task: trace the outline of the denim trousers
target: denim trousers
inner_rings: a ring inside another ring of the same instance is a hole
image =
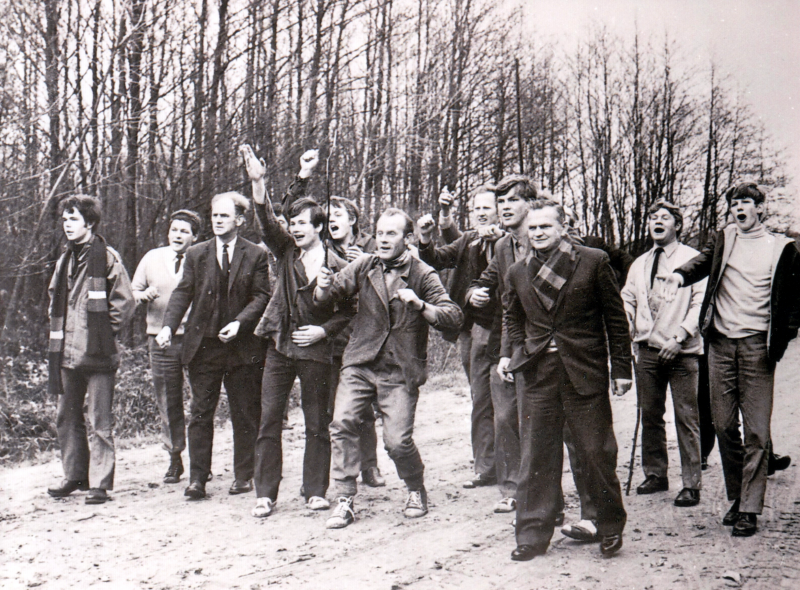
[[[740,512],[761,514],[765,497],[770,443],[770,425],[773,401],[775,363],[767,358],[767,333],[760,333],[743,338],[731,339],[713,330],[709,335],[709,371],[713,420],[718,439],[728,499],[732,501],[740,499]],[[741,438],[739,427],[739,416],[740,412],[744,431],[744,445]]]
[[[336,405],[331,426],[332,457],[331,472],[336,484],[337,495],[351,496],[357,493],[356,477],[362,469],[359,439],[359,428],[364,414],[375,399],[383,418],[383,435],[385,448],[396,467],[399,478],[414,486],[421,485],[424,471],[424,465],[413,439],[414,418],[418,399],[418,389],[407,384],[400,367],[387,359],[383,358],[366,364],[346,367],[342,369],[336,397]]]
[[[664,418],[668,385],[671,391],[681,463],[682,483],[684,488],[701,489],[702,476],[701,463],[700,420],[698,406],[698,357],[694,355],[678,355],[670,361],[659,360],[659,350],[640,345],[635,370],[638,396],[642,410],[642,465],[645,476],[667,477],[668,466],[667,438]]]
[[[361,457],[361,466],[362,472],[374,467],[378,468],[377,453],[377,443],[376,420],[377,404],[373,403],[367,410],[363,416],[363,420],[359,429],[359,442]],[[334,357],[334,361],[331,370],[331,393],[329,407],[329,413],[331,420],[334,413],[336,392],[338,387],[341,371],[342,361],[342,357]]]
[[[57,412],[57,433],[60,447],[65,478],[72,481],[88,482],[91,487],[109,490],[113,489],[115,466],[115,450],[113,434],[114,418],[112,409],[115,378],[115,372],[101,372],[61,368],[63,394],[59,396]],[[91,443],[87,437],[86,423],[83,408],[87,402],[89,423],[91,430]]]
[[[174,336],[169,347],[164,350],[156,344],[154,336],[148,336],[148,347],[155,397],[162,425],[162,439],[164,447],[169,453],[179,455],[186,447],[186,430],[183,399],[183,385],[184,381],[183,366],[181,361],[182,345],[182,336]]]

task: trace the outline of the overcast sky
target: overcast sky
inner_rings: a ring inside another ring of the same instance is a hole
[[[526,21],[538,34],[556,41],[565,48],[587,32],[592,22],[604,23],[609,30],[628,41],[632,40],[637,24],[640,33],[662,39],[666,31],[700,67],[707,67],[712,58],[745,89],[757,115],[762,117],[768,130],[782,147],[789,149],[787,161],[796,188],[800,186],[800,0],[519,0],[526,14]]]

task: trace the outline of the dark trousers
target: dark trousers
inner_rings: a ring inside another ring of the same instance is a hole
[[[581,456],[576,446],[568,425],[566,419],[564,423],[563,435],[564,445],[567,448],[569,461],[574,483],[580,500],[581,516],[581,520],[597,521],[597,509],[589,490],[586,473],[586,468],[581,462]],[[563,511],[563,494],[562,494],[559,512]],[[561,459],[563,464],[563,455]]]
[[[191,481],[207,482],[211,471],[211,466],[214,430],[214,417],[223,381],[227,393],[233,430],[233,458],[235,479],[248,480],[254,476],[254,452],[260,412],[260,390],[262,366],[261,359],[254,359],[253,363],[244,364],[234,350],[235,342],[224,344],[215,338],[204,338],[200,347],[188,367],[192,394],[188,432]]]
[[[681,462],[682,484],[684,488],[701,489],[701,455],[699,414],[697,401],[698,363],[696,355],[679,355],[667,363],[659,359],[659,350],[640,345],[636,365],[637,392],[642,410],[642,464],[645,476],[667,477],[668,465],[667,438],[664,417],[666,409],[667,387],[671,390]]]
[[[306,499],[316,496],[324,497],[328,489],[331,452],[329,431],[330,415],[328,409],[331,384],[331,364],[314,361],[294,359],[285,356],[276,350],[272,342],[268,349],[264,369],[261,394],[261,422],[256,445],[256,471],[255,484],[257,497],[277,500],[282,473],[282,424],[284,412],[295,378],[299,376],[301,391],[301,406],[304,414],[305,432],[305,448],[303,464],[303,483]]]
[[[707,353],[698,357],[698,405],[700,432],[701,456],[706,459],[714,449],[716,441],[716,433],[714,427],[711,408],[708,358]]]
[[[336,405],[331,431],[333,453],[331,470],[336,483],[337,496],[354,496],[357,491],[356,479],[361,469],[359,429],[364,413],[376,399],[383,418],[383,437],[386,450],[395,464],[399,478],[404,480],[410,489],[419,489],[423,482],[424,465],[413,439],[414,421],[419,392],[417,387],[409,387],[399,366],[384,358],[367,364],[346,367],[342,370],[336,398]]]
[[[471,371],[470,384],[472,402],[471,425],[471,439],[475,473],[488,479],[496,479],[497,475],[495,463],[495,415],[492,397],[492,384],[493,380],[501,381],[494,370],[496,363],[488,353],[487,347],[490,331],[474,324],[472,329],[470,357],[467,363]],[[459,347],[463,343],[459,338]]]
[[[457,342],[461,364],[469,381],[471,378],[471,371],[472,339],[471,330],[462,330],[459,334]]]
[[[617,446],[614,434],[610,401],[606,392],[589,396],[578,394],[572,385],[558,353],[544,353],[529,367],[515,374],[519,403],[521,448],[522,452],[520,481],[517,493],[516,539],[518,545],[526,544],[543,547],[548,545],[554,531],[554,521],[561,498],[563,430],[565,421],[572,434],[576,452],[589,493],[597,509],[597,528],[600,535],[620,534],[626,522],[626,513],[623,506],[620,483],[616,474]]]
[[[60,369],[64,393],[58,397],[57,420],[57,432],[65,478],[72,481],[88,482],[91,487],[109,490],[113,489],[115,466],[115,450],[113,434],[114,418],[112,410],[115,376],[115,372],[100,372],[77,369]],[[83,409],[86,400],[91,431],[91,448],[87,433],[86,422]]]
[[[740,512],[761,514],[765,496],[770,445],[770,423],[772,411],[775,363],[769,360],[767,353],[767,337],[765,332],[744,338],[730,339],[714,331],[709,334],[709,370],[713,419],[719,444],[728,500],[740,499]],[[742,442],[739,427],[739,415],[740,411],[744,430],[744,446]]]
[[[169,453],[179,455],[186,447],[186,430],[183,397],[183,384],[184,380],[183,365],[181,361],[182,345],[182,336],[174,336],[170,345],[167,349],[163,349],[155,343],[155,336],[148,336],[148,347],[155,398],[162,424],[162,439],[164,447]]]

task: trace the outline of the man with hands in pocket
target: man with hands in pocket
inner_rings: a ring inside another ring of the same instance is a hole
[[[325,525],[329,528],[343,528],[354,522],[354,498],[357,492],[356,478],[361,470],[359,443],[359,426],[364,413],[375,399],[383,418],[384,446],[409,490],[403,514],[409,519],[424,516],[428,510],[423,474],[424,465],[413,439],[413,427],[419,388],[427,379],[426,367],[428,326],[433,325],[437,329],[458,329],[463,319],[462,311],[448,296],[435,270],[410,254],[409,244],[415,226],[407,213],[390,207],[379,218],[376,227],[376,253],[363,255],[336,274],[323,267],[317,277],[314,299],[320,305],[327,305],[358,294],[358,310],[352,322],[352,333],[345,349],[331,427],[332,457],[331,473],[335,481],[337,500],[334,512]]]

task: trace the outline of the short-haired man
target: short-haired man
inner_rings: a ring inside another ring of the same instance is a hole
[[[622,533],[626,519],[616,467],[617,453],[609,396],[609,358],[614,394],[623,395],[631,386],[631,359],[627,320],[608,256],[602,251],[573,244],[565,236],[563,208],[555,202],[542,200],[533,203],[526,222],[532,252],[509,269],[504,317],[506,334],[497,371],[514,373],[520,407],[521,473],[517,496],[516,547],[511,560],[524,561],[546,552],[561,502],[561,477],[564,422],[568,425],[590,498],[596,498],[597,528],[602,555],[613,555],[622,545]]]
[[[182,345],[186,316],[172,339],[169,347],[163,349],[155,343],[155,338],[162,329],[164,314],[172,293],[178,285],[183,275],[183,260],[188,249],[198,237],[202,224],[202,218],[192,210],[178,210],[171,215],[168,233],[168,245],[148,251],[138,265],[132,281],[133,296],[137,304],[145,304],[147,309],[146,324],[149,356],[155,396],[162,424],[162,439],[165,450],[170,454],[170,463],[163,480],[166,484],[178,483],[184,470],[181,455],[186,446],[185,422],[183,396],[184,366],[181,360]]]
[[[49,392],[58,396],[57,431],[65,477],[60,486],[47,490],[52,497],[65,497],[77,490],[89,490],[85,500],[87,504],[102,504],[108,500],[107,491],[113,489],[115,466],[113,399],[115,376],[119,363],[115,336],[133,314],[134,302],[128,275],[117,252],[96,232],[101,219],[101,205],[97,198],[84,195],[73,195],[62,200],[59,207],[64,232],[68,241],[66,250],[58,259],[49,288],[50,299]],[[92,431],[91,447],[88,441],[83,402],[87,400],[89,423]]]
[[[665,302],[663,296],[664,281],[674,270],[698,254],[696,250],[677,241],[684,225],[681,209],[668,201],[658,200],[648,210],[648,230],[654,246],[634,261],[627,276],[627,281],[621,292],[636,353],[635,371],[638,397],[642,413],[642,465],[646,480],[636,489],[639,495],[669,490],[667,441],[664,418],[667,390],[669,384],[673,400],[676,430],[681,460],[683,488],[674,501],[675,506],[684,507],[697,505],[700,500],[702,466],[698,401],[698,357],[703,354],[703,343],[699,333],[699,315],[706,284],[705,280],[679,290],[678,296],[670,303]]]
[[[325,225],[325,212],[313,199],[305,197],[292,201],[288,211],[289,230],[284,230],[275,217],[271,203],[267,197],[264,179],[266,169],[248,146],[242,146],[241,152],[251,181],[264,241],[277,260],[278,274],[275,292],[256,330],[256,335],[270,339],[265,363],[261,395],[262,414],[256,449],[256,505],[251,512],[255,517],[267,517],[272,513],[277,500],[282,473],[282,419],[295,378],[299,376],[305,425],[305,452],[303,464],[303,488],[307,507],[312,510],[324,510],[331,507],[325,497],[328,488],[330,463],[329,410],[333,350],[336,337],[348,324],[353,314],[349,305],[316,307],[313,300],[316,277],[324,265],[339,271],[347,263],[330,251],[326,252],[321,238]]]
[[[467,305],[467,291],[472,282],[478,279],[494,257],[496,242],[505,234],[497,227],[498,219],[494,186],[481,186],[474,190],[469,202],[470,216],[476,226],[448,245],[434,246],[432,238],[434,226],[432,217],[428,215],[418,220],[420,243],[420,258],[437,270],[453,269],[449,291],[450,297],[464,309],[465,320],[457,336],[462,355],[466,352],[468,360],[464,364],[468,371],[472,399],[471,432],[475,476],[468,486],[476,481],[482,484],[495,483],[497,479],[495,456],[495,413],[492,398],[492,380],[498,381],[494,384],[495,391],[503,391],[507,387],[493,369],[497,355],[487,348],[497,313],[489,307],[475,307]],[[501,513],[514,511],[513,484],[501,488],[502,499],[495,505],[495,511]],[[505,477],[506,469],[501,466],[501,472]]]
[[[525,259],[531,247],[526,235],[524,223],[531,203],[537,199],[538,188],[530,177],[513,173],[503,178],[495,187],[497,214],[502,227],[507,233],[494,243],[494,255],[479,277],[471,282],[464,297],[472,315],[490,313],[493,321],[476,325],[472,346],[480,357],[489,363],[491,401],[494,414],[494,450],[496,479],[476,470],[476,476],[463,484],[466,489],[499,484],[503,500],[494,507],[502,512],[514,511],[519,471],[520,452],[519,417],[516,392],[513,380],[500,379],[494,376],[499,357],[502,335],[502,301],[506,286],[505,280],[508,269],[517,261]]]
[[[728,188],[725,195],[734,223],[715,233],[697,256],[677,269],[669,278],[664,298],[672,300],[681,286],[688,286],[708,277],[708,284],[700,315],[701,330],[708,343],[708,358],[713,420],[718,439],[728,498],[733,504],[723,519],[723,525],[733,526],[732,536],[752,536],[757,530],[757,515],[762,513],[768,470],[775,366],[800,327],[800,253],[795,242],[787,237],[769,232],[762,222],[766,206],[766,193],[755,182],[744,182]],[[744,428],[744,447],[739,430],[740,411]]]
[[[192,396],[188,431],[190,466],[190,483],[183,494],[194,501],[206,497],[205,485],[211,474],[214,417],[223,381],[228,398],[233,429],[234,481],[229,490],[230,495],[251,492],[254,469],[254,451],[260,413],[260,389],[264,350],[262,342],[253,332],[269,300],[269,271],[266,251],[238,235],[250,205],[250,201],[238,192],[216,194],[211,201],[211,219],[214,238],[188,248],[185,258],[183,276],[170,298],[164,317],[163,327],[156,337],[156,344],[167,349],[191,305],[182,344],[182,362],[188,366]]]
[[[333,514],[327,521],[327,528],[344,528],[354,521],[353,501],[357,491],[356,479],[360,471],[359,428],[364,413],[375,399],[383,418],[383,433],[385,446],[409,492],[404,513],[409,519],[427,514],[427,497],[424,485],[424,466],[412,435],[419,387],[427,380],[426,351],[429,324],[438,329],[457,328],[463,320],[461,310],[447,295],[435,270],[412,256],[409,251],[409,241],[414,229],[413,221],[401,210],[389,207],[379,218],[376,227],[376,254],[361,256],[335,275],[325,267],[318,276],[315,298],[322,305],[358,295],[358,310],[352,324],[352,333],[344,353],[331,430],[332,450],[332,475],[336,482],[337,503]]]

